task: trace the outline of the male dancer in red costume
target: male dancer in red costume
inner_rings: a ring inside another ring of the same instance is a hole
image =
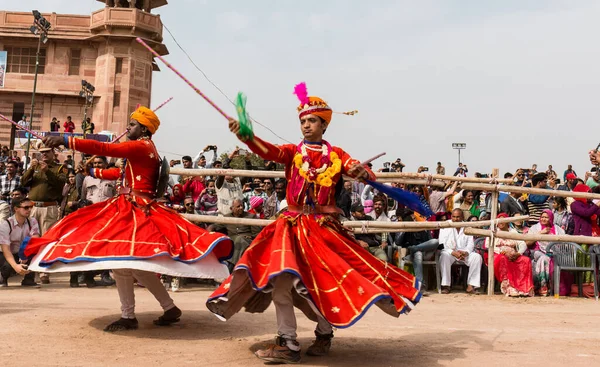
[[[134,311],[134,278],[144,285],[160,303],[165,313],[154,322],[158,325],[167,325],[178,321],[181,313],[155,274],[160,273],[176,276],[215,278],[226,277],[228,273],[226,265],[219,263],[231,257],[232,245],[230,238],[217,233],[210,233],[190,223],[175,212],[156,202],[156,192],[159,173],[160,157],[151,138],[158,128],[160,121],[153,111],[145,107],[139,107],[132,115],[127,130],[128,143],[112,144],[70,137],[48,137],[44,139],[45,146],[54,148],[63,145],[67,148],[97,155],[124,158],[123,168],[93,169],[89,173],[98,178],[123,181],[117,197],[82,209],[64,218],[40,238],[32,238],[22,246],[21,257],[30,257],[37,254],[30,266],[30,270],[53,272],[113,269],[121,304],[122,315],[120,319],[107,326],[104,331],[118,331],[138,328],[138,323]]]
[[[229,319],[243,307],[249,312],[263,312],[272,300],[275,306],[278,329],[277,343],[255,353],[257,357],[269,362],[284,363],[296,363],[300,361],[300,346],[296,339],[295,305],[310,319],[317,322],[316,339],[307,351],[307,355],[320,356],[328,353],[333,335],[332,326],[343,328],[352,326],[374,303],[393,317],[408,311],[420,300],[419,283],[415,277],[373,256],[354,239],[353,235],[343,228],[337,217],[339,210],[335,205],[336,184],[344,174],[359,179],[375,179],[374,174],[340,148],[332,146],[322,138],[332,118],[332,110],[321,98],[298,94],[301,101],[298,111],[303,140],[298,146],[292,144],[276,146],[254,137],[245,141],[249,148],[263,158],[285,164],[288,209],[273,223],[265,228],[253,242],[236,265],[232,274],[210,297],[207,306],[212,312],[225,319]],[[243,142],[238,121],[230,120],[229,127]]]

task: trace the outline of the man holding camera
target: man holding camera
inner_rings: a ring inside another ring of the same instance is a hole
[[[19,248],[25,237],[40,237],[39,228],[37,220],[29,215],[33,207],[33,202],[25,197],[21,199],[14,199],[12,202],[12,207],[15,214],[7,219],[0,222],[0,252],[3,252],[0,256],[0,287],[8,287],[8,277],[15,274],[24,275],[24,278],[21,283],[22,286],[36,286],[34,278],[34,273],[30,273],[25,264],[19,262],[18,255]]]

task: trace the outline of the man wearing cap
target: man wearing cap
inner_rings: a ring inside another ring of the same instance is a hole
[[[209,310],[227,320],[244,307],[248,313],[264,312],[272,301],[275,307],[277,322],[277,336],[274,344],[255,352],[258,358],[271,363],[298,363],[301,358],[301,349],[297,339],[296,307],[317,324],[315,330],[316,339],[308,349],[307,354],[313,356],[323,356],[328,354],[333,339],[333,327],[349,327],[359,320],[373,303],[390,315],[397,316],[411,309],[420,300],[419,281],[409,274],[371,255],[339,222],[340,209],[335,206],[337,184],[344,174],[360,180],[376,178],[371,171],[340,148],[329,144],[323,137],[331,122],[333,111],[323,99],[307,95],[305,83],[300,83],[294,90],[301,103],[297,108],[299,124],[303,137],[299,144],[272,145],[254,135],[246,136],[240,134],[241,124],[232,118],[229,123],[230,130],[254,152],[262,158],[285,165],[287,185],[287,207],[274,222],[264,228],[244,253],[229,276],[210,297],[207,303]]]
[[[62,190],[67,180],[67,169],[62,165],[56,164],[55,159],[55,153],[53,149],[45,146],[39,149],[39,151],[42,157],[41,162],[37,159],[33,159],[30,166],[21,178],[21,186],[30,187],[28,198],[32,200],[34,205],[31,215],[39,224],[41,236],[59,219],[59,205],[62,201]],[[41,272],[40,279],[44,285],[49,283],[49,275]]]
[[[382,260],[387,262],[388,260],[387,256],[384,250],[381,247],[382,241],[381,235],[376,234],[372,233],[362,233],[358,234],[354,234],[356,239],[362,247],[366,249],[374,256]],[[372,217],[365,214],[363,205],[357,202],[357,203],[352,204],[350,211],[352,216],[351,220],[356,221],[375,221]]]

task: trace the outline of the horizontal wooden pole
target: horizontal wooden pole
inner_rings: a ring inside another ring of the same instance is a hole
[[[600,194],[586,193],[558,190],[545,189],[515,186],[503,185],[481,184],[466,183],[461,185],[461,188],[472,190],[480,190],[492,192],[494,191],[505,192],[509,192],[533,194],[566,197],[596,199],[600,199]]]
[[[284,178],[284,171],[250,170],[224,169],[196,169],[170,168],[170,174],[193,176],[221,176],[228,175],[236,177],[276,178]],[[421,180],[413,184],[427,184],[430,175],[419,173],[382,172],[381,172],[375,172],[376,177],[381,178],[383,182],[403,182],[396,179],[411,180]],[[444,181],[453,181],[483,183],[490,183],[492,179],[484,179],[468,177],[460,177],[437,175],[431,175],[433,181],[435,186],[442,186]],[[508,183],[512,182],[511,180],[499,179],[498,183]]]
[[[402,231],[405,229],[413,229],[418,231],[423,230],[431,230],[445,228],[482,227],[491,225],[491,220],[486,221],[470,222],[451,222],[447,221],[435,222],[390,222],[368,221],[346,221],[342,223],[346,227],[353,228],[382,229],[388,231]],[[193,222],[227,224],[238,224],[243,225],[266,226],[275,220],[267,220],[229,217],[205,215],[191,214],[181,214],[187,219]],[[528,220],[530,216],[515,216],[517,217],[501,218],[496,220],[497,223],[508,223]]]
[[[580,244],[600,244],[600,237],[564,235],[527,234],[522,234],[505,231],[495,231],[495,237],[499,238],[516,240],[527,241],[564,242],[572,242]],[[487,237],[491,237],[491,231],[482,229],[470,228],[465,229],[465,234],[470,235]]]

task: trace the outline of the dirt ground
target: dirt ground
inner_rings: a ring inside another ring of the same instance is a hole
[[[2,366],[204,366],[215,365],[251,367],[264,365],[251,352],[272,340],[276,326],[273,306],[264,314],[240,313],[228,322],[222,322],[208,312],[204,303],[212,288],[196,285],[172,294],[176,303],[184,312],[181,322],[169,327],[155,327],[151,321],[161,314],[159,305],[145,289],[136,289],[139,330],[113,334],[102,332],[103,327],[120,316],[116,288],[69,288],[67,276],[53,276],[51,284],[38,289],[20,288],[18,279],[11,277],[9,288],[0,289],[0,327],[3,345],[0,358]],[[302,363],[307,366],[558,366],[600,366],[600,304],[593,300],[564,298],[507,299],[502,296],[470,296],[456,292],[450,295],[433,295],[424,299],[413,312],[398,319],[390,317],[374,307],[354,327],[336,331],[332,349],[328,357],[303,357]],[[299,313],[299,342],[306,349],[313,337],[314,325]]]

